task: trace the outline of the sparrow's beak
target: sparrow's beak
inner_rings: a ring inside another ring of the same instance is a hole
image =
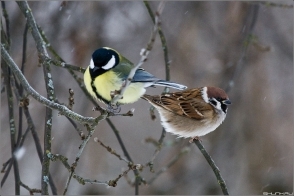
[[[226,105],[230,105],[231,103],[231,101],[229,100],[225,100],[221,102]]]

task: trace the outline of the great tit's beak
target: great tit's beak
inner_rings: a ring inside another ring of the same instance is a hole
[[[92,69],[93,71],[94,72],[100,69],[100,67],[96,66]]]

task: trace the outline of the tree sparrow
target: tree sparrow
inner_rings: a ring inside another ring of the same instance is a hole
[[[208,87],[195,88],[173,93],[168,93],[161,95],[157,95],[153,96],[144,94],[142,98],[146,100],[151,104],[158,110],[161,119],[161,123],[165,130],[181,137],[187,138],[191,137],[190,142],[215,130],[224,120],[226,116],[227,110],[227,105],[232,104],[228,97],[226,93],[221,89],[216,87],[206,86]]]

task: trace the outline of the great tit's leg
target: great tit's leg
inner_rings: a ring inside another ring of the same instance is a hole
[[[120,113],[121,109],[120,105],[118,104],[114,106],[113,106],[110,104],[108,104],[107,109],[109,112],[116,114],[116,113]]]

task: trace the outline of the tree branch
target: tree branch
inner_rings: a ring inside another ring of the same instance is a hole
[[[15,195],[19,195],[20,193],[20,186],[19,184],[20,180],[18,164],[14,154],[16,149],[16,130],[14,114],[14,109],[13,96],[11,86],[10,77],[10,73],[9,75],[10,70],[8,66],[4,64],[4,66],[2,63],[2,68],[4,75],[4,81],[6,85],[6,91],[8,103],[8,113],[9,119],[10,133],[11,153],[11,158],[12,156],[11,162],[12,160],[11,164],[13,164],[14,173],[15,187]],[[6,171],[9,173],[10,170]]]
[[[93,126],[97,125],[100,121],[104,119],[104,117],[96,117],[98,118],[86,117],[82,116],[70,110],[65,106],[54,102],[47,99],[39,94],[31,87],[26,79],[22,74],[18,67],[7,52],[3,45],[1,43],[1,56],[11,69],[29,95],[31,95],[33,98],[47,107],[58,110],[60,113],[64,115],[77,121],[82,124],[89,124]]]
[[[220,173],[220,171],[209,154],[207,152],[204,147],[198,139],[195,139],[193,140],[207,161],[211,167],[213,171],[214,172],[217,179],[218,183],[219,184],[224,195],[229,195],[226,185],[226,184]]]

